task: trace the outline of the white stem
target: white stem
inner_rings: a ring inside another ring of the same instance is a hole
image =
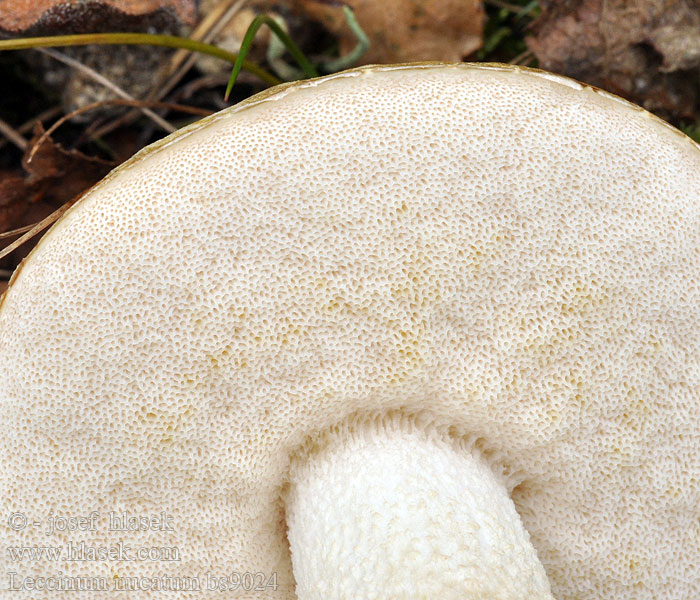
[[[391,599],[528,600],[552,599],[547,577],[503,483],[478,456],[432,434],[377,428],[347,437],[338,436],[324,449],[293,463],[287,506],[288,533],[299,600]]]

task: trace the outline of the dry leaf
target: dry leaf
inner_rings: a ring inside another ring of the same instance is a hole
[[[527,40],[542,68],[564,74],[622,95],[667,118],[694,119],[700,116],[700,102],[698,80],[700,73],[700,0],[565,0],[542,0],[543,13],[534,26],[534,35]]]
[[[194,0],[94,0],[90,2],[79,2],[67,0],[0,0],[0,29],[13,33],[30,32],[58,33],[60,31],[76,33],[83,33],[99,31],[131,30],[134,25],[151,25],[157,27],[167,21],[173,21],[175,16],[184,23],[192,24],[196,17],[196,4]]]
[[[85,191],[106,175],[116,164],[88,156],[76,150],[66,150],[52,140],[50,136],[44,136],[42,124],[36,124],[34,134],[23,159],[23,165],[27,173],[26,184],[32,193],[55,206],[59,206]]]
[[[0,232],[8,231],[17,227],[20,220],[27,210],[27,191],[24,179],[21,175],[11,171],[0,171]]]
[[[481,35],[484,19],[482,3],[476,0],[348,0],[347,4],[353,8],[358,21],[372,42],[370,48],[361,60],[361,64],[436,60],[449,61],[459,61],[481,47]],[[298,6],[312,18],[320,22],[340,39],[342,53],[348,52],[358,41],[348,27],[341,6],[333,6],[313,0],[297,0]]]
[[[0,175],[0,234],[35,222],[50,213],[55,209],[43,203],[32,204],[36,196],[31,192],[22,175],[11,171],[2,171]],[[0,270],[7,272],[12,271],[31,248],[32,243],[26,248],[20,248],[18,252],[10,256],[0,259]],[[0,238],[0,250],[10,244],[17,236],[10,238]],[[4,281],[0,281],[0,294],[2,293]],[[37,214],[42,214],[38,219]],[[0,279],[5,279],[5,274]]]
[[[43,127],[38,123],[23,159],[23,165],[26,171],[26,177],[10,172],[0,173],[0,233],[36,223],[53,212],[58,207],[83,193],[103,177],[115,165],[110,162],[87,156],[75,150],[66,150],[56,143],[48,136],[44,136]],[[0,261],[0,269],[14,269],[18,261],[28,253],[39,238],[38,237],[21,247],[18,251]],[[0,239],[0,248],[4,248],[16,238]]]

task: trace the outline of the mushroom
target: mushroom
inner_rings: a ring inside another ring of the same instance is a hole
[[[33,598],[56,597],[54,585],[106,585],[99,599],[138,584],[139,597],[160,597],[160,589],[179,589],[178,598],[414,599],[686,599],[700,596],[700,149],[690,139],[644,110],[602,91],[544,72],[499,65],[424,64],[368,67],[272,89],[195,124],[142,151],[86,194],[47,234],[16,273],[0,307],[0,450],[1,546],[147,549],[140,560],[125,552],[103,560],[24,560],[2,553],[5,589],[34,589]]]

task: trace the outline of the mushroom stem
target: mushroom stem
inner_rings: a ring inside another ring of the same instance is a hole
[[[481,456],[437,435],[377,427],[347,436],[335,436],[324,449],[294,461],[286,507],[289,539],[299,600],[355,598],[412,598],[470,599],[497,598],[501,600],[552,598],[546,575],[506,488]]]

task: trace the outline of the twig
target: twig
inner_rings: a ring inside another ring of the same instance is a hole
[[[178,88],[178,90],[169,97],[174,101],[184,101],[188,100],[202,89],[209,88],[226,84],[228,80],[228,76],[225,74],[219,74],[217,75],[206,75],[189,82]]]
[[[25,151],[28,144],[28,141],[15,129],[7,123],[4,120],[0,119],[0,134],[4,135],[7,139],[21,150]]]
[[[41,231],[52,224],[57,220],[80,198],[78,197],[66,203],[42,220],[31,227],[26,233],[16,240],[0,251],[0,259],[8,255],[36,235]]]
[[[194,40],[210,43],[229,23],[246,2],[246,0],[225,0],[217,5],[197,26],[189,37]],[[172,75],[168,82],[170,86],[165,92],[158,91],[158,97],[161,98],[171,90],[194,63],[197,57],[187,50],[182,49],[175,52],[171,60],[170,71]],[[174,84],[171,79],[175,79]]]
[[[37,48],[38,51],[48,55],[57,60],[74,68],[105,87],[121,98],[129,100],[135,100],[135,98],[108,79],[93,69],[74,59],[58,51],[48,48]],[[150,109],[146,107],[140,107],[139,109],[143,114],[147,116],[163,129],[169,133],[176,131],[175,127]]]
[[[524,65],[532,61],[534,54],[530,49],[526,50],[509,61],[510,64],[519,65]]]
[[[54,106],[27,121],[20,126],[16,128],[17,132],[23,135],[31,132],[36,123],[55,118],[63,111],[59,106]],[[0,150],[9,141],[6,139],[0,139]]]
[[[197,52],[212,55],[232,63],[236,61],[237,55],[207,43],[213,39],[239,9],[246,0],[229,0],[225,5],[233,1],[233,5],[229,7],[213,29],[204,38],[204,43],[195,39],[181,38],[174,36],[153,36],[149,34],[101,34],[94,43],[124,44],[136,44],[140,43],[180,48],[174,57],[174,65],[179,65],[180,57],[190,55],[185,64],[155,93],[148,94],[147,100],[161,99],[172,89],[187,72],[196,60],[196,56],[190,53]],[[94,137],[102,137],[117,128],[132,121],[139,111],[129,111],[128,113],[104,125],[93,134]],[[245,61],[244,69],[271,85],[276,85],[282,82],[250,61]],[[48,40],[87,37],[95,38],[95,33],[84,36],[55,36],[51,38],[29,38],[26,40]],[[86,45],[93,42],[79,40],[66,45]],[[119,36],[119,39],[103,41],[105,35]],[[134,35],[148,38],[142,42],[133,40]],[[4,47],[4,42],[0,40],[0,49],[13,49],[14,47]],[[63,45],[58,43],[42,44],[45,45]],[[33,47],[27,43],[21,47]],[[175,43],[159,43],[163,41],[170,41]],[[214,15],[218,16],[219,12],[215,10]]]
[[[191,35],[189,39],[200,40],[205,43],[210,43],[228,24],[245,3],[247,0],[226,0],[217,5],[200,23]],[[187,50],[180,50],[176,52],[171,60],[170,69],[172,73],[166,82],[150,93],[146,98],[159,100],[165,97],[181,80],[189,71],[197,60],[197,55]],[[136,117],[136,111],[130,111],[124,115],[106,124],[95,131],[95,136],[100,137],[109,133],[115,129],[131,122]]]
[[[152,102],[122,99],[110,99],[84,106],[63,116],[44,132],[33,146],[31,151],[26,160],[29,164],[37,150],[45,140],[52,133],[64,122],[77,115],[109,104],[141,107],[148,106],[173,110],[205,116],[210,115],[211,111],[183,105],[164,102]],[[63,205],[38,223],[25,227],[20,228],[0,234],[0,239],[23,233],[25,234],[0,251],[0,259],[8,255],[61,217],[65,211],[80,198],[82,194]]]
[[[110,133],[116,129],[131,122],[134,116],[134,112],[130,111],[124,115],[104,124],[100,127],[96,128],[89,127],[84,134],[90,139],[100,138]],[[142,103],[149,106],[166,108],[203,116],[210,116],[214,111],[186,106],[171,102],[165,102],[153,100],[146,100]],[[124,103],[125,107],[131,105]]]
[[[10,237],[14,237],[28,231],[33,228],[35,224],[32,224],[15,229],[0,233],[0,239],[5,239]]]
[[[83,113],[108,105],[117,105],[141,107],[148,106],[155,108],[162,108],[205,116],[213,114],[209,111],[184,105],[162,102],[143,101],[123,99],[110,99],[83,106],[63,116],[44,132],[33,146],[26,160],[27,163],[31,162],[37,150],[49,136],[59,127],[68,120]]]

